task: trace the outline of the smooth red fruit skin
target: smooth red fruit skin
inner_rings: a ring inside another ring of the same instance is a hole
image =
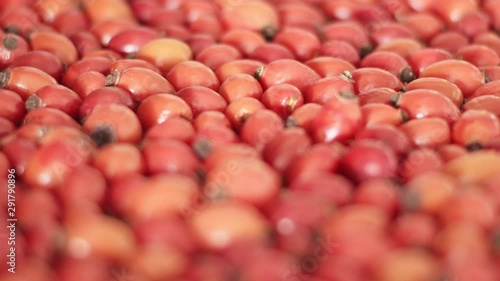
[[[93,166],[100,170],[103,175],[109,180],[111,180],[131,174],[138,173],[143,173],[145,169],[144,162],[140,150],[132,144],[118,143],[110,144],[96,151],[92,157],[92,162]]]
[[[160,38],[159,33],[155,30],[151,28],[147,27],[140,26],[138,27],[132,27],[122,31],[112,36],[109,42],[107,47],[112,50],[125,55],[129,54],[133,54],[139,51],[141,47],[150,41],[156,39]]]
[[[414,32],[418,38],[423,39],[426,43],[433,38],[438,34],[444,30],[444,24],[440,18],[435,15],[431,13],[425,12],[411,12],[401,17],[400,21]],[[427,24],[422,24],[423,21]]]
[[[260,46],[266,43],[264,37],[259,33],[255,31],[243,29],[234,29],[228,31],[221,36],[220,42],[224,44],[231,45],[236,48],[245,56],[247,56]]]
[[[78,115],[78,111],[81,104],[81,99],[75,92],[68,88],[64,86],[57,84],[52,85],[48,85],[44,87],[39,89],[35,94],[31,96],[27,99],[25,104],[28,111],[37,108],[44,107],[48,107],[58,109],[64,112],[75,119]]]
[[[206,66],[198,62],[194,61],[185,61],[187,62],[182,62],[174,66],[168,73],[165,77],[171,83],[174,88],[178,91],[184,88],[192,86],[201,86],[206,87],[215,91],[218,91],[220,84],[218,78],[212,70]]]
[[[193,125],[195,129],[200,129],[213,126],[221,126],[229,128],[233,128],[229,120],[223,112],[215,111],[205,111],[201,113],[194,119],[192,126]]]
[[[47,85],[56,84],[58,83],[53,77],[39,69],[33,67],[25,66],[19,66],[21,67],[8,68],[1,72],[0,73],[0,88],[2,88],[16,92],[18,94],[25,100],[31,95],[41,88]]]
[[[142,128],[139,119],[131,109],[123,105],[115,104],[107,104],[96,107],[87,117],[83,122],[83,128],[85,132],[91,135],[96,143],[100,145],[115,141],[120,142],[136,143],[142,138]]]
[[[398,54],[406,59],[413,53],[419,50],[424,49],[424,45],[416,39],[410,38],[397,38],[385,43],[380,45],[374,50],[375,52],[382,51],[388,51],[393,52]]]
[[[492,49],[498,54],[500,54],[500,39],[495,32],[489,31],[487,31],[480,34],[479,34],[473,38],[472,43],[475,44],[486,46]]]
[[[82,30],[88,30],[90,27],[90,22],[86,16],[84,11],[77,9],[69,9],[65,11],[58,14],[54,19],[51,25],[56,31],[69,37],[74,34]]]
[[[442,49],[436,48],[427,48],[411,53],[407,59],[408,63],[412,68],[413,71],[416,76],[419,76],[422,71],[428,66],[436,62],[444,60],[452,59],[454,57],[449,52]]]
[[[146,130],[156,124],[160,124],[169,118],[178,116],[183,117],[189,120],[193,119],[193,113],[189,105],[181,98],[172,94],[163,94],[158,94],[152,95],[142,101],[137,109],[137,115],[141,122],[144,129]]]
[[[345,94],[354,94],[354,89],[352,81],[347,78],[343,76],[338,76],[336,77],[322,78],[309,87],[307,91],[304,94],[304,101],[307,103],[313,103],[324,104],[330,99],[335,98],[340,95],[341,96]]]
[[[401,78],[401,73],[402,69],[409,66],[408,62],[402,57],[399,54],[383,51],[379,52],[376,52],[369,54],[363,58],[360,62],[360,67],[368,67],[379,68],[387,71],[391,73],[395,76]]]
[[[0,48],[0,68],[5,68],[9,66],[11,62],[15,60],[19,57],[24,55],[29,52],[30,48],[28,44],[24,38],[18,35],[14,34],[5,34],[0,36],[1,43]]]
[[[270,63],[264,66],[257,68],[255,72],[255,76],[265,90],[273,85],[286,83],[295,86],[303,93],[313,84],[320,79],[320,76],[309,67],[295,60],[281,59]]]
[[[443,95],[439,94],[437,91],[424,89],[414,89],[398,95],[395,99],[395,106],[405,111],[409,119],[418,119],[428,117],[439,117],[444,119],[448,122],[451,123],[457,120],[460,115],[460,111],[456,105],[449,99]]]
[[[285,172],[287,180],[290,183],[294,182],[298,179],[307,177],[321,172],[332,173],[336,172],[339,165],[340,153],[334,149],[330,144],[313,144],[309,149],[302,154],[297,156]]]
[[[376,207],[386,212],[389,216],[393,216],[400,208],[399,196],[397,186],[389,179],[373,179],[362,182],[355,190],[351,201],[355,204],[362,204],[371,205]]]
[[[119,104],[124,105],[132,109],[135,109],[135,104],[132,99],[129,93],[124,90],[120,88],[114,87],[102,87],[93,91],[86,96],[84,98],[79,108],[79,116],[82,120],[89,115],[97,106],[107,104]]]
[[[149,97],[159,93],[174,93],[175,91],[174,87],[170,84],[168,80],[163,77],[159,74],[151,70],[139,67],[127,68],[122,72],[114,71],[106,77],[106,86],[116,86],[130,92],[135,102],[140,102]]]
[[[177,140],[185,143],[190,144],[195,135],[195,129],[193,125],[189,121],[182,117],[171,117],[164,121],[163,123],[154,125],[148,129],[143,138],[147,140],[170,139]]]
[[[79,57],[78,52],[75,46],[70,39],[61,34],[54,31],[47,31],[39,30],[33,32],[29,34],[30,45],[33,50],[42,50],[47,51],[55,55],[66,65],[71,65],[77,61]]]
[[[409,91],[417,89],[425,89],[434,90],[450,99],[457,107],[461,107],[463,103],[463,96],[462,92],[459,87],[452,83],[446,80],[441,78],[429,77],[425,77],[423,78],[419,78],[405,85],[406,90]]]
[[[336,141],[345,142],[354,136],[357,131],[364,123],[363,116],[359,105],[356,101],[338,102],[334,100],[330,100],[330,103],[325,104],[321,111],[315,116],[311,122],[311,126],[312,136],[315,142],[323,142],[327,143]],[[335,101],[335,103],[331,105],[331,101]]]
[[[500,92],[498,90],[499,85],[500,87],[500,82],[495,80],[496,81],[491,81],[478,88],[472,95],[470,95],[468,100],[471,100],[477,97],[489,95],[498,96],[500,96]]]
[[[72,89],[77,77],[86,72],[93,71],[99,72],[104,75],[108,75],[110,67],[113,61],[109,58],[101,57],[93,57],[89,58],[86,58],[79,61],[69,67],[64,74],[62,78],[62,84]]]
[[[358,94],[358,98],[360,103],[360,105],[375,104],[382,104],[391,105],[392,103],[392,99],[397,93],[394,89],[383,87],[379,88],[375,88],[368,90],[365,91]]]
[[[293,53],[289,49],[282,45],[277,43],[265,43],[256,48],[247,56],[251,59],[263,62],[264,63],[269,63],[277,60],[284,59],[294,59],[295,57]]]
[[[485,96],[480,96],[473,99],[469,100],[464,104],[463,109],[467,111],[468,110],[484,110],[492,113],[496,115],[496,116],[500,116],[500,107],[499,109],[500,102],[500,98],[499,96],[491,95],[483,95]]]
[[[469,44],[469,39],[460,33],[455,31],[445,31],[433,37],[429,44],[430,47],[435,48],[442,49],[452,54],[455,54],[457,50]]]
[[[8,159],[11,165],[16,171],[16,175],[22,176],[31,158],[37,150],[37,145],[32,141],[21,137],[18,137],[8,140],[2,142],[2,151]]]
[[[199,158],[205,159],[212,151],[218,147],[227,145],[233,143],[237,143],[239,140],[238,135],[230,128],[222,126],[211,126],[201,129],[197,129],[192,141],[192,146]]]
[[[329,40],[321,45],[321,47],[318,51],[318,56],[325,56],[342,59],[346,61],[355,66],[360,62],[360,56],[357,50],[353,46],[348,43],[344,41],[333,40]]]
[[[377,46],[382,45],[391,41],[395,39],[406,38],[414,39],[416,36],[411,29],[407,27],[402,23],[390,22],[386,22],[374,26],[374,27],[371,31],[370,37],[375,44],[373,45]]]
[[[270,206],[278,198],[281,187],[281,179],[279,173],[268,164],[262,160],[258,159],[247,159],[243,161],[234,160],[229,164],[231,168],[228,169],[228,163],[222,163],[213,167],[207,174],[204,188],[204,194],[210,198],[219,194],[226,197],[231,200],[247,203],[259,208],[264,208]]]
[[[431,117],[426,118],[415,119],[407,121],[398,128],[405,133],[408,137],[413,145],[417,147],[436,147],[441,145],[450,143],[451,139],[451,132],[449,123],[445,120],[441,118]]]
[[[400,130],[396,126],[383,124],[381,125],[373,125],[369,127],[366,127],[358,131],[354,137],[355,141],[366,140],[375,140],[380,141],[389,147],[390,147],[399,155],[405,155],[412,147],[409,138]]]
[[[72,87],[71,88],[77,93],[80,98],[84,99],[92,92],[98,89],[105,87],[106,77],[102,73],[95,71],[89,71],[81,74],[75,79]]]
[[[197,157],[189,146],[179,141],[170,139],[163,140],[159,140],[149,141],[144,144],[142,148],[142,153],[146,166],[147,174],[151,175],[167,173],[181,174],[193,177],[195,177],[201,165]]]
[[[0,117],[0,124],[1,122],[0,129],[0,133],[1,137],[7,136],[8,135],[14,132],[16,128],[16,126],[14,123],[7,119],[2,117]]]
[[[491,66],[489,67],[480,67],[479,69],[484,73],[486,82],[489,81],[493,81],[500,80],[500,66]]]
[[[23,174],[23,180],[31,186],[40,188],[51,189],[60,186],[64,181],[67,175],[73,170],[87,163],[88,162],[91,150],[85,150],[70,142],[60,141],[39,147],[37,151],[32,156]]]
[[[285,28],[279,31],[274,38],[273,42],[283,45],[291,51],[296,59],[303,62],[313,58],[320,49],[322,44],[319,39],[315,34],[304,29],[298,28],[288,27],[290,28]]]
[[[405,213],[398,217],[391,231],[391,235],[398,244],[404,247],[426,246],[430,246],[438,232],[438,225],[434,218],[426,214],[416,213]]]
[[[297,155],[299,155],[306,151],[311,146],[311,141],[305,130],[301,128],[287,128],[279,133],[269,142],[265,145],[263,152],[263,159],[278,171],[281,172],[286,171]]]
[[[347,42],[360,52],[365,48],[367,50],[371,49],[371,44],[370,39],[364,27],[358,22],[351,20],[345,21],[338,21],[326,24],[320,29],[323,35],[328,41],[333,40]]]
[[[238,74],[243,74],[254,75],[256,69],[265,64],[261,62],[255,60],[245,59],[237,60],[226,63],[220,66],[214,71],[220,82],[222,83],[228,78],[233,75]]]
[[[441,145],[436,148],[436,150],[444,163],[446,163],[458,157],[460,157],[466,154],[467,152],[466,148],[463,147],[463,146],[451,143],[452,144],[447,144]]]
[[[355,67],[350,63],[340,58],[326,57],[320,56],[307,61],[306,60],[305,64],[316,72],[322,78],[331,77],[335,77],[347,71],[351,72],[355,70]]]
[[[269,109],[273,111],[283,118],[287,118],[296,109],[304,104],[304,99],[300,90],[296,87],[292,85],[288,84],[278,84],[270,87],[265,91],[262,94],[260,98],[261,102]]]
[[[254,98],[248,97],[244,97],[231,102],[227,107],[225,113],[227,118],[235,129],[239,130],[244,123],[245,123],[246,119],[258,110],[265,109],[265,106],[258,100]]]
[[[400,91],[403,87],[403,83],[395,76],[389,72],[381,69],[375,68],[358,68],[351,73],[352,77],[354,81],[354,89],[356,94],[360,94],[369,90],[377,88],[390,88],[396,91]]]
[[[244,97],[250,97],[260,99],[263,92],[262,87],[258,81],[252,76],[247,74],[236,74],[229,77],[222,83],[218,91],[219,94],[229,103],[239,98]]]
[[[400,166],[398,172],[400,177],[405,180],[409,180],[421,174],[437,170],[443,165],[443,162],[438,154],[433,149],[429,148],[419,148],[409,152],[404,160]]]
[[[234,47],[230,45],[220,44],[215,44],[208,47],[203,50],[197,55],[195,59],[208,67],[213,70],[215,70],[222,65],[228,62],[236,60],[242,59],[243,57],[239,50]]]
[[[93,24],[90,30],[100,41],[103,46],[107,46],[112,37],[120,32],[136,26],[136,23],[130,21],[125,19],[112,19],[110,20]]]
[[[460,58],[471,63],[477,67],[494,66],[498,65],[500,62],[500,58],[498,54],[491,48],[483,45],[475,44],[471,44],[460,48],[457,50],[456,55]]]
[[[161,74],[160,70],[156,66],[149,62],[143,60],[137,59],[119,59],[115,61],[110,65],[109,72],[112,72],[116,70],[120,72],[122,72],[126,70],[127,69],[134,67],[141,67],[149,69],[158,73]]]
[[[216,44],[216,42],[214,38],[208,34],[202,34],[199,33],[195,34],[191,34],[187,39],[186,37],[185,41],[189,46],[192,52],[195,57],[202,51],[208,47],[212,45]],[[224,43],[227,44],[232,45],[232,44],[228,42]],[[241,49],[240,52],[244,53]]]
[[[380,141],[370,140],[363,140],[361,141],[357,141],[350,146],[340,160],[340,164],[341,170],[353,180],[356,182],[360,182],[371,179],[396,177],[398,164],[395,152]]]
[[[71,36],[70,39],[74,45],[80,57],[83,57],[95,51],[101,50],[101,46],[99,41],[91,32],[87,31],[79,31]]]
[[[39,69],[45,72],[53,77],[59,81],[63,74],[64,68],[62,63],[56,56],[51,53],[44,51],[39,51],[33,50],[15,58],[9,65],[9,67],[16,67],[25,66],[34,67]]]
[[[20,123],[26,113],[26,111],[23,99],[16,93],[12,91],[4,89],[0,89],[0,117],[5,118],[17,125]]]
[[[344,206],[351,202],[354,188],[354,186],[352,182],[344,176],[326,171],[319,171],[308,174],[302,174],[289,183],[289,189],[293,191],[299,191],[308,193],[314,196],[319,196],[325,199],[327,204],[335,204],[335,206]]]
[[[103,175],[98,169],[88,165],[82,165],[82,166],[69,173],[61,187],[56,192],[57,196],[62,202],[65,209],[67,210],[80,207],[85,208],[89,208],[96,207],[97,211],[101,211],[99,207],[104,203],[107,185],[106,180]]]
[[[302,106],[296,109],[285,121],[287,127],[300,127],[304,129],[309,132],[311,131],[311,125],[312,121],[317,114],[322,110],[322,106],[320,104],[312,103],[307,103]]]
[[[400,110],[386,104],[380,103],[370,103],[361,106],[362,115],[365,123],[365,127],[370,127],[376,125],[381,125],[383,124],[397,126],[402,123],[406,121],[406,113]]]
[[[452,139],[454,143],[467,147],[468,146],[478,145],[482,146],[486,145],[500,135],[500,122],[497,116],[487,111],[481,110],[466,110],[452,126]]]
[[[280,132],[284,130],[284,123],[282,119],[279,115],[272,111],[267,109],[261,109],[256,111],[246,119],[241,128],[240,135],[241,139],[246,143],[256,148],[257,150],[261,151],[265,146],[269,142]]]
[[[297,27],[302,27],[308,29],[313,29],[318,26],[323,24],[326,20],[326,16],[322,10],[318,7],[314,6],[314,3],[302,3],[298,2],[296,3],[290,2],[292,3],[282,3],[277,7],[279,16],[284,27],[290,26]]]
[[[227,106],[227,102],[215,91],[205,87],[201,86],[189,86],[177,92],[176,95],[182,99],[191,107],[194,117],[204,111],[219,111],[223,112]]]
[[[39,124],[45,126],[66,126],[70,127],[79,128],[80,126],[75,120],[68,115],[62,111],[54,108],[43,107],[32,110],[25,115],[23,122],[23,126],[27,124],[32,123]]]
[[[40,19],[36,12],[30,6],[34,1],[30,0],[24,1],[27,3],[22,3],[16,0],[8,2],[18,2],[9,8],[9,4],[6,5],[5,9],[0,8],[1,12],[2,11],[0,19],[0,25],[2,29],[11,33],[16,33],[24,37],[34,30],[37,26],[41,25]]]

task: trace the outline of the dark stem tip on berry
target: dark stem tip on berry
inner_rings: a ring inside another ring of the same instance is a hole
[[[467,149],[467,150],[472,152],[473,151],[477,151],[483,149],[484,147],[480,142],[476,141],[473,142],[469,143],[464,147]]]
[[[366,44],[362,46],[361,47],[359,51],[360,58],[363,58],[370,54],[373,50],[373,46],[370,44]]]
[[[3,70],[5,71],[0,72],[0,88],[4,88],[8,83],[8,82],[10,79],[10,70],[8,69]]]
[[[274,37],[275,37],[279,30],[275,26],[271,25],[262,28],[260,32],[265,39],[265,40],[269,42],[273,41]]]
[[[36,95],[34,94],[35,95],[31,95],[25,102],[25,107],[28,112],[35,109],[42,107],[42,99]]]
[[[115,142],[116,140],[116,136],[114,131],[110,126],[104,125],[100,125],[102,126],[97,126],[92,132],[90,135],[91,138],[98,147],[101,147]]]
[[[260,80],[262,76],[264,70],[264,66],[260,66],[255,70],[253,75],[256,80]]]
[[[17,39],[13,36],[5,36],[2,41],[2,44],[4,48],[11,51],[16,49],[19,45]]]
[[[10,24],[6,26],[5,26],[3,30],[4,30],[6,34],[7,33],[19,35],[21,34],[21,31],[19,27],[15,25]]]
[[[196,155],[201,159],[206,159],[210,154],[213,150],[213,144],[210,140],[206,139],[200,139],[193,144],[193,149]]]
[[[411,67],[408,66],[401,69],[400,74],[400,81],[406,84],[412,82],[416,78],[413,71]]]
[[[390,104],[395,107],[398,107],[399,101],[402,94],[400,93],[398,93],[394,95],[390,98]]]
[[[118,70],[114,70],[114,71],[110,73],[110,74],[106,76],[105,81],[105,86],[116,86],[118,83],[120,79],[121,74]]]

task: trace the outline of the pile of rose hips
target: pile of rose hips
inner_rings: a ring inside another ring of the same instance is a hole
[[[273,0],[0,0],[0,132],[1,222],[8,222],[8,207],[15,207],[15,273],[9,272],[11,247],[5,227],[1,232],[0,280],[63,281],[492,281],[500,281],[500,35],[500,1],[476,0]],[[10,182],[16,183],[13,204],[6,199]]]

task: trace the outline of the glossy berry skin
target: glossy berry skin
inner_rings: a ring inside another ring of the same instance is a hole
[[[270,63],[265,66],[256,69],[255,76],[265,90],[273,85],[287,83],[296,87],[303,93],[315,82],[320,79],[320,76],[310,68],[299,62],[287,59],[282,59]]]
[[[422,77],[424,78],[419,78],[409,83],[405,87],[407,91],[418,89],[425,89],[434,90],[450,99],[454,104],[458,107],[462,106],[464,98],[462,92],[459,87],[452,83],[446,80],[441,78],[429,77]],[[483,88],[488,85],[487,83]],[[481,86],[478,90],[482,88]]]
[[[441,118],[433,117],[427,117],[429,118],[414,119],[410,120],[399,126],[399,127],[408,137],[413,145],[417,147],[434,147],[445,144],[449,143],[451,140],[451,135],[449,123],[445,120]]]
[[[403,87],[403,83],[395,76],[388,71],[376,68],[358,68],[352,72],[352,78],[354,82],[354,87],[355,93],[360,94],[369,90],[377,88],[389,88],[399,92]]]
[[[339,75],[341,76],[327,78],[323,78],[312,85],[304,94],[304,99],[306,103],[312,103],[325,104],[330,98],[335,98],[339,95],[345,95],[353,94],[354,91],[353,82],[346,77]]]
[[[451,123],[457,120],[460,116],[460,112],[457,106],[449,99],[443,95],[439,94],[437,91],[424,89],[417,89],[406,92],[395,97],[395,106],[405,111],[410,119],[416,119],[428,117],[440,117]]]
[[[468,110],[462,114],[458,120],[453,124],[452,131],[452,136],[453,142],[471,149],[480,148],[485,145],[486,145],[500,134],[500,123],[497,116],[489,112],[481,110]]]
[[[269,142],[280,132],[284,129],[284,124],[283,120],[279,115],[272,111],[267,109],[262,109],[256,111],[246,119],[241,128],[240,135],[242,140],[248,144],[252,145],[258,150],[262,150],[268,142]]]
[[[352,72],[356,69],[352,64],[342,59],[325,56],[320,56],[305,62],[305,64],[315,71],[322,78],[331,77],[335,77],[341,74],[346,71]]]
[[[171,117],[183,117],[191,121],[193,117],[193,112],[189,105],[180,97],[170,94],[156,94],[147,98],[141,102],[137,109],[137,115],[141,122],[142,126],[146,129],[150,128],[156,124],[160,124]]]
[[[278,84],[270,87],[262,93],[261,100],[264,105],[268,108],[279,114],[283,118],[287,118],[297,108],[298,108],[304,104],[304,99],[302,94],[298,88],[292,85],[288,84]]]
[[[360,182],[366,180],[378,178],[390,178],[396,176],[398,164],[395,152],[390,148],[379,141],[373,140],[361,140],[352,144],[341,158],[340,163],[341,170],[353,180],[356,182]]]
[[[366,127],[358,131],[354,139],[358,141],[361,140],[377,140],[392,148],[398,155],[405,155],[411,148],[411,144],[410,140],[407,135],[396,127],[395,126],[382,124],[383,125],[373,125],[369,127]]]

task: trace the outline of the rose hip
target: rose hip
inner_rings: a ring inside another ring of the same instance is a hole
[[[389,105],[381,103],[370,103],[362,105],[360,109],[361,109],[365,125],[365,127],[369,127],[375,125],[381,125],[383,124],[396,126],[406,121],[407,121],[407,117],[406,112],[402,111],[401,109],[397,109]]]
[[[218,79],[213,70],[208,67],[200,62],[192,61],[185,61],[187,62],[182,62],[174,66],[168,73],[165,77],[172,84],[174,88],[178,91],[184,88],[192,86],[201,86],[206,87],[215,91],[218,91],[220,84]]]
[[[350,44],[348,42],[336,40],[329,40],[322,44],[318,51],[318,56],[324,56],[336,58],[344,60],[348,62],[353,65],[357,65],[360,60],[360,56],[358,51]]]
[[[93,24],[90,30],[99,40],[103,46],[107,46],[112,37],[120,32],[136,26],[136,23],[126,19],[122,19],[116,18],[118,19],[112,19],[98,23]]]
[[[110,67],[113,61],[109,58],[101,57],[89,57],[91,58],[86,58],[79,61],[69,67],[64,74],[62,80],[62,84],[70,88],[73,88],[75,82],[79,76],[86,72],[93,71],[98,72],[104,75],[108,75]]]
[[[142,130],[140,120],[132,110],[124,105],[116,104],[106,104],[95,107],[94,109],[83,122],[83,130],[90,135],[94,141],[99,146],[114,142],[119,142],[136,143],[142,138]]]
[[[404,155],[412,148],[409,137],[403,132],[396,127],[392,125],[380,124],[382,125],[373,125],[369,127],[366,127],[358,131],[355,136],[355,141],[366,140],[375,140],[380,141],[389,147],[390,147],[399,155]]]
[[[309,87],[307,91],[304,94],[304,101],[307,103],[312,103],[325,104],[329,100],[333,98],[337,98],[340,96],[346,96],[353,95],[354,89],[353,85],[353,81],[342,75],[335,77],[323,78],[319,80]]]
[[[489,112],[482,110],[468,110],[463,113],[457,121],[453,124],[452,131],[452,136],[453,142],[466,147],[470,150],[473,149],[480,149],[491,141],[500,134],[500,122],[497,116]]]
[[[366,53],[371,51],[372,47],[370,39],[367,32],[360,23],[352,20],[348,20],[346,21],[340,21],[329,23],[325,25],[321,28],[321,33],[328,41],[332,40],[337,41],[341,41],[346,42],[353,46],[358,52],[360,54]]]
[[[500,62],[500,58],[494,50],[489,47],[483,45],[475,44],[471,44],[460,48],[456,51],[456,56],[462,59],[471,63],[477,67],[492,66],[497,66]]]
[[[154,125],[150,128],[149,128],[145,134],[144,139],[148,140],[167,139],[171,139],[180,141],[189,144],[195,136],[195,129],[189,121],[182,117],[170,117],[162,123]]]
[[[201,86],[190,86],[182,89],[175,94],[182,99],[190,106],[195,117],[199,114],[204,111],[219,111],[223,112],[227,107],[227,103],[224,98],[220,96],[217,92],[208,88]]]
[[[219,111],[205,111],[201,113],[193,120],[193,125],[195,129],[200,129],[213,126],[221,126],[229,128],[232,128],[232,126],[225,114]]]
[[[334,77],[339,75],[347,71],[351,72],[355,70],[355,67],[350,63],[344,60],[339,58],[327,57],[321,57],[321,56],[312,59],[304,63],[316,72],[322,78],[330,77]]]
[[[193,112],[189,105],[181,98],[175,95],[169,94],[159,94],[152,95],[142,101],[137,109],[137,116],[141,122],[144,129],[148,129],[154,125],[159,124],[172,117],[182,117],[192,121],[193,117]]]
[[[282,45],[277,43],[265,43],[254,49],[252,53],[249,54],[249,58],[255,60],[267,63],[282,59],[295,59],[294,55],[289,49]]]
[[[88,94],[83,100],[79,109],[79,116],[82,120],[89,115],[93,110],[97,106],[105,104],[119,104],[124,105],[134,110],[135,105],[129,93],[119,88],[115,87],[103,87],[95,90]]]
[[[448,122],[451,123],[457,120],[460,115],[460,111],[456,105],[449,99],[443,95],[438,93],[437,91],[425,89],[417,89],[409,91],[402,94],[398,94],[394,99],[394,105],[399,108],[405,111],[409,119],[418,119],[428,117],[438,117],[442,118]]]
[[[186,143],[171,139],[161,139],[157,140],[152,140],[145,143],[142,148],[142,154],[145,162],[147,174],[152,175],[168,173],[171,174],[177,174],[189,176],[194,178],[199,171],[201,164],[193,150]]]
[[[420,77],[432,77],[445,79],[457,85],[461,90],[465,98],[469,97],[473,92],[485,83],[484,75],[475,66],[468,62],[457,60],[445,60],[431,64],[421,72]]]
[[[237,60],[225,63],[219,67],[214,71],[220,82],[222,83],[228,78],[233,75],[238,74],[243,74],[254,75],[256,69],[265,64],[255,60],[244,59],[242,60]]]
[[[248,97],[242,97],[230,103],[227,107],[225,113],[228,119],[231,123],[233,127],[238,130],[245,122],[248,117],[258,110],[265,109],[265,106],[258,100],[254,98]]]
[[[417,37],[412,30],[403,24],[394,22],[386,22],[375,26],[371,32],[370,36],[372,40],[375,44],[377,46],[387,43],[395,39],[406,38],[412,39]]]
[[[26,113],[26,109],[25,108],[23,99],[16,93],[12,91],[4,89],[0,89],[0,117],[5,118],[17,125],[20,123]]]
[[[362,182],[355,190],[352,200],[353,204],[363,204],[375,206],[384,211],[391,216],[395,214],[398,210],[400,206],[398,190],[396,185],[392,181],[388,179],[372,179]]]
[[[400,130],[404,132],[408,137],[413,145],[417,147],[434,147],[445,144],[449,143],[451,139],[451,133],[450,127],[447,121],[441,118],[431,117],[426,118],[416,119],[408,121],[400,126]]]
[[[251,145],[260,151],[264,148],[266,144],[272,140],[278,133],[284,130],[284,123],[282,119],[278,114],[270,110],[266,109],[259,109],[249,116],[244,122],[241,128],[240,135],[241,139],[246,143]]]
[[[430,48],[435,48],[442,49],[452,54],[455,54],[457,50],[469,44],[469,39],[460,33],[455,31],[445,31],[433,37],[429,44]]]
[[[294,160],[296,156],[301,154],[307,150],[311,146],[311,141],[305,130],[301,128],[288,128],[279,133],[268,143],[266,145],[263,151],[263,159],[278,171],[281,172],[287,170]]]
[[[126,69],[122,72],[114,71],[107,76],[105,82],[106,86],[116,86],[128,91],[136,102],[141,102],[149,97],[159,93],[171,93],[175,92],[174,87],[161,75],[149,69],[138,67],[134,67]]]
[[[227,145],[233,143],[237,143],[239,139],[235,132],[230,128],[222,126],[212,126],[199,129],[197,129],[192,141],[192,146],[195,152],[199,158],[204,159],[215,149],[218,147]]]
[[[446,80],[441,78],[429,77],[425,77],[423,78],[419,78],[411,82],[405,86],[406,90],[409,91],[419,89],[427,89],[436,91],[450,99],[457,107],[461,107],[463,103],[463,95],[459,87],[452,83]],[[487,83],[483,88],[488,85]]]
[[[397,93],[394,89],[383,87],[379,87],[381,88],[375,88],[368,90],[362,92],[358,94],[358,98],[360,103],[360,105],[375,104],[382,104],[391,105],[392,103],[392,99]]]
[[[81,74],[75,79],[71,88],[77,93],[80,98],[85,99],[89,94],[98,89],[105,87],[106,77],[102,73],[95,71],[88,71]]]
[[[223,25],[228,29],[247,29],[264,32],[269,34],[264,34],[266,38],[271,38],[275,35],[265,30],[276,30],[279,26],[279,20],[277,11],[271,4],[263,1],[253,1],[249,2],[245,2],[233,3],[222,9],[222,16],[221,20]]]
[[[35,31],[29,34],[30,47],[34,50],[40,50],[49,52],[53,54],[58,57],[60,61],[66,65],[71,65],[77,61],[79,56],[74,44],[66,37],[58,33],[49,31]]]
[[[45,126],[66,126],[70,127],[79,128],[80,126],[75,120],[68,115],[62,111],[54,108],[43,107],[34,109],[27,113],[24,118],[23,125],[31,123],[39,124]]]
[[[71,41],[74,45],[80,57],[83,57],[93,52],[97,51],[101,49],[101,45],[97,37],[89,31],[79,31],[69,37]]]
[[[144,162],[141,153],[138,148],[131,144],[123,143],[113,143],[115,144],[110,144],[96,151],[92,158],[92,164],[98,169],[99,169],[106,179],[110,180],[130,174],[141,173],[145,170]]]
[[[441,19],[435,15],[431,13],[423,12],[414,12],[403,15],[400,19],[401,24],[402,23],[412,30],[417,37],[427,42],[443,31],[445,26]],[[421,23],[425,22],[425,24]]]
[[[3,68],[7,67],[14,61],[18,58],[26,54],[30,49],[28,44],[25,39],[18,35],[14,34],[6,34],[0,36],[1,43],[0,48],[0,67]]]
[[[85,1],[84,6],[83,7],[89,18],[92,24],[96,24],[110,20],[117,19],[122,19],[131,21],[135,22],[134,16],[132,11],[129,5],[125,1],[121,0],[111,0],[108,2],[104,2],[93,0]]]
[[[260,99],[263,91],[262,87],[258,81],[252,76],[247,74],[236,74],[229,77],[222,83],[218,92],[226,101],[230,103],[233,101],[242,97],[250,97]]]
[[[242,29],[233,29],[228,31],[221,36],[220,41],[223,44],[230,45],[236,48],[240,51],[243,56],[248,56],[257,48],[262,45],[266,43],[266,42],[263,36],[257,32],[252,30]]]
[[[419,175],[427,173],[438,170],[443,164],[443,162],[438,154],[433,149],[429,148],[422,147],[413,150],[408,153],[402,163],[400,164],[398,172],[400,176],[403,180],[410,180]]]
[[[284,46],[290,50],[293,54],[296,59],[300,61],[306,61],[314,57],[321,47],[321,43],[319,39],[315,34],[304,29],[298,28],[289,27],[281,30],[277,33],[273,40],[274,43],[280,44]]]
[[[398,77],[385,70],[380,69],[376,68],[371,68],[368,67],[364,68],[359,68],[355,70],[351,73],[344,74],[349,78],[353,79],[354,83],[354,89],[357,94],[360,94],[366,91],[377,88],[390,88],[396,91],[403,89],[403,84]]]
[[[25,66],[18,67],[8,68],[1,72],[0,73],[0,88],[2,88],[16,92],[18,94],[25,100],[41,88],[45,86],[58,83],[53,77],[39,69],[33,67]]]
[[[25,102],[26,108],[28,112],[34,109],[42,107],[48,107],[58,109],[64,112],[75,119],[78,115],[79,108],[81,104],[81,99],[75,92],[68,88],[64,86],[56,84],[52,85],[48,85],[39,89],[35,94],[30,96]]]
[[[37,26],[41,25],[40,19],[36,12],[29,5],[34,4],[32,0],[26,0],[25,3],[19,3],[23,1],[10,1],[13,2],[18,2],[15,4],[15,8],[4,9],[0,8],[2,12],[0,18],[0,25],[6,33],[11,33],[18,34],[24,37],[30,33],[31,31],[35,30]]]
[[[151,28],[147,27],[131,27],[116,34],[112,36],[107,46],[110,49],[124,55],[133,54],[137,53],[144,45],[153,40],[160,38],[159,33],[155,30]]]
[[[320,76],[309,67],[297,61],[286,59],[282,59],[270,63],[265,66],[262,66],[256,69],[255,76],[265,90],[273,85],[287,83],[297,87],[303,94],[307,89],[310,86],[320,79]]]
[[[273,111],[283,118],[287,118],[297,108],[303,105],[304,101],[302,94],[298,88],[292,85],[288,84],[278,84],[270,87],[262,93],[261,102],[269,109]]]
[[[59,81],[62,76],[64,70],[64,66],[60,60],[53,54],[45,51],[30,51],[25,54],[15,58],[9,65],[10,68],[23,66],[27,66],[37,68],[45,72],[53,77]]]
[[[209,46],[202,51],[196,55],[196,60],[210,68],[210,69],[215,70],[222,65],[229,62],[236,60],[242,59],[243,57],[239,50],[232,46],[220,43]]]
[[[407,60],[412,69],[416,76],[419,76],[422,71],[428,66],[436,62],[444,60],[453,59],[452,55],[448,52],[442,49],[432,48],[424,48],[426,49],[419,50],[410,54]]]
[[[385,43],[380,45],[374,50],[375,52],[382,51],[386,51],[393,52],[397,54],[406,59],[413,53],[422,49],[424,49],[424,45],[416,39],[410,38],[397,38]]]
[[[484,110],[492,113],[496,115],[496,116],[500,116],[500,111],[499,107],[500,103],[500,98],[499,96],[491,95],[485,95],[483,96],[479,96],[467,101],[464,105],[463,108],[465,110]]]
[[[191,60],[193,56],[191,51],[188,45],[181,41],[176,39],[168,38],[159,38],[150,41],[144,45],[138,50],[136,58],[145,60],[153,64],[157,67],[163,72],[167,72],[175,65],[181,62]],[[169,50],[169,52],[164,52],[164,50]]]

